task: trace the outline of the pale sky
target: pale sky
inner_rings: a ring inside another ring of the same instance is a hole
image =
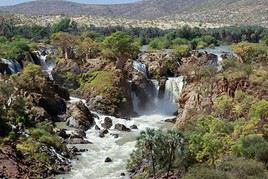
[[[83,3],[100,4],[111,4],[124,3],[135,2],[139,0],[68,0],[70,1]],[[0,6],[12,5],[20,3],[32,1],[33,0],[0,0]]]

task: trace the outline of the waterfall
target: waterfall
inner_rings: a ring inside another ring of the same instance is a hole
[[[155,97],[155,113],[159,113],[167,115],[171,115],[177,111],[177,105],[176,100],[181,92],[183,87],[183,78],[181,75],[180,77],[168,78],[165,84],[165,89],[164,94],[162,97],[158,95],[156,96]],[[159,92],[159,86],[156,82],[155,84],[157,86],[155,87]],[[157,95],[159,93],[158,91]]]
[[[205,52],[216,55],[217,57],[217,68],[219,71],[222,70],[222,64],[221,64],[223,60],[223,57],[222,56],[227,54],[236,56],[236,55],[229,46],[225,45],[221,45],[223,46],[219,46],[214,48],[208,48],[197,50],[200,52]]]
[[[47,58],[49,53],[51,52],[47,50],[43,53],[39,52],[41,51],[36,51],[37,57],[39,58],[41,66],[42,66],[43,71],[47,72],[47,73],[49,76],[50,80],[54,80],[53,77],[52,73],[53,69],[55,66],[55,62],[51,60],[47,60],[49,59]]]
[[[133,68],[138,71],[141,72],[147,79],[147,72],[146,65],[138,61],[133,61]]]
[[[102,124],[107,116],[109,117],[112,121],[112,126],[108,134],[106,134],[104,138],[99,137],[99,130],[96,130],[94,126],[86,132],[86,140],[92,142],[92,144],[76,145],[77,148],[87,149],[88,151],[84,152],[79,156],[79,160],[72,160],[72,169],[70,173],[59,176],[56,178],[89,179],[126,179],[130,178],[127,173],[126,168],[127,161],[131,153],[135,147],[136,139],[140,132],[148,128],[153,128],[158,129],[160,128],[171,127],[172,124],[164,122],[165,119],[162,115],[152,114],[135,118],[129,120],[118,118],[112,116],[108,116],[103,115],[93,112],[92,112],[95,116],[95,123],[102,131],[103,129]],[[125,132],[119,131],[115,129],[115,124],[122,124],[129,128],[134,125],[137,126],[137,129],[131,129],[131,132]],[[71,97],[70,103],[77,103],[81,101],[84,102],[84,100],[79,98]],[[106,156],[112,159],[112,163],[104,163]],[[125,176],[121,175],[123,172]]]
[[[13,60],[1,59],[2,62],[8,65],[9,70],[13,73],[13,74],[18,72],[21,71],[22,67],[21,67],[20,63],[15,60]]]
[[[135,92],[132,93],[132,97],[134,110],[136,112],[140,115],[149,114],[158,114],[165,115],[169,116],[174,114],[177,110],[177,105],[176,100],[181,92],[183,87],[183,78],[181,75],[180,77],[168,78],[165,84],[165,88],[164,95],[159,95],[160,91],[159,92],[160,88],[158,80],[151,80],[152,83],[154,87],[153,91],[149,91],[147,92],[147,96],[154,98],[150,100],[150,104],[148,104],[145,109],[144,107],[139,105],[143,100],[144,99],[139,99],[135,93]]]

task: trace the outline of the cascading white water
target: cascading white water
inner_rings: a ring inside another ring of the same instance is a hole
[[[134,91],[132,94],[133,106],[135,112],[141,115],[155,114],[166,115],[171,115],[177,111],[177,105],[176,100],[178,96],[181,92],[184,84],[183,77],[181,76],[179,77],[171,77],[166,80],[165,86],[165,90],[163,96],[159,95],[159,90],[160,88],[158,80],[151,80],[152,83],[154,87],[153,91],[148,91],[148,96],[152,94],[153,94],[153,98],[154,99],[150,100],[151,104],[147,104],[146,109],[143,106],[139,105],[143,99],[139,99],[136,95]]]
[[[164,94],[162,97],[158,95],[156,96],[155,97],[155,106],[154,113],[158,113],[168,115],[175,113],[177,111],[177,107],[176,100],[178,96],[181,92],[183,87],[183,77],[175,77],[173,78],[168,78],[165,84],[165,89]],[[159,84],[157,83],[153,83],[157,86],[154,87],[159,91]],[[157,94],[159,93],[158,91]]]
[[[142,110],[136,93],[132,93],[133,106],[135,111],[141,116],[129,120],[96,114],[100,118],[95,118],[95,122],[98,127],[102,129],[101,125],[104,121],[105,116],[113,120],[113,125],[108,134],[103,138],[99,137],[99,131],[93,127],[86,132],[87,138],[92,144],[77,145],[78,148],[87,149],[89,151],[82,153],[78,160],[73,160],[72,165],[73,167],[70,173],[66,175],[58,176],[59,178],[74,179],[129,179],[126,169],[126,165],[131,153],[135,146],[136,138],[143,129],[150,128],[163,128],[172,126],[172,124],[166,123],[164,119],[174,118],[174,113],[177,110],[176,99],[182,90],[183,84],[183,77],[179,77],[175,78],[168,78],[165,85],[165,91],[162,97],[158,94],[160,89],[158,80],[151,80],[154,87],[152,91],[148,91],[148,96],[153,97],[152,103],[147,111]],[[122,124],[129,128],[133,125],[136,125],[138,129],[131,129],[131,132],[122,132],[115,129],[115,124]],[[141,72],[147,77],[146,66],[138,61],[134,61],[133,66],[136,70]],[[78,98],[71,97],[70,103],[76,103],[80,101],[86,103],[86,101]],[[105,163],[106,156],[112,159],[112,163]],[[113,135],[113,134],[119,135],[117,139]],[[120,175],[124,172],[125,176]]]
[[[8,65],[9,68],[12,73],[16,73],[22,70],[20,69],[22,68],[20,64],[15,60],[13,60],[1,59],[2,62]]]
[[[37,57],[39,58],[43,71],[47,72],[47,73],[49,76],[50,80],[54,80],[53,77],[52,73],[53,69],[55,66],[56,65],[54,61],[50,60],[51,61],[48,61],[48,57],[47,59],[49,53],[51,52],[47,51],[46,50],[45,54],[43,54],[39,51],[36,51]]]
[[[73,168],[69,174],[58,176],[58,178],[73,179],[129,179],[126,169],[126,165],[131,153],[135,146],[136,138],[141,131],[147,128],[161,128],[165,126],[169,128],[170,124],[164,122],[164,119],[169,118],[168,116],[160,115],[151,115],[134,118],[130,120],[123,119],[117,118],[110,116],[105,116],[100,114],[94,113],[100,117],[95,119],[95,124],[102,129],[101,123],[102,124],[105,117],[111,118],[114,124],[104,138],[99,138],[99,131],[94,127],[90,129],[86,132],[87,136],[87,140],[94,144],[77,145],[78,148],[87,149],[89,151],[82,153],[78,160],[73,160],[72,163]],[[114,129],[115,124],[123,124],[129,128],[133,125],[137,125],[138,129],[132,129],[131,132],[122,132]],[[75,103],[80,102],[79,98],[74,98],[72,97],[70,102]],[[105,163],[106,156],[112,159],[112,163]],[[120,135],[116,139],[112,134]],[[125,176],[121,176],[121,172],[125,174]],[[85,102],[84,100],[81,101]]]
[[[142,63],[137,61],[133,61],[133,68],[138,71],[142,73],[146,78],[147,76],[147,74],[146,65]]]
[[[223,55],[228,54],[235,55],[235,54],[229,46],[225,45],[223,45],[213,48],[206,48],[198,50],[200,52],[205,52],[216,55],[217,57],[217,66],[218,70],[221,70],[222,68],[222,64],[221,64],[223,60]]]

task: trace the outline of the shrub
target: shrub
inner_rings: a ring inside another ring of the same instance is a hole
[[[186,57],[190,55],[190,50],[191,50],[189,46],[187,45],[180,45],[175,47],[175,52],[174,52],[177,57],[179,58]]]
[[[228,118],[233,109],[233,98],[230,97],[226,95],[221,96],[216,98],[215,106],[216,114],[223,118]]]
[[[254,134],[252,134],[240,138],[233,146],[232,149],[237,156],[241,157],[245,157],[250,159],[254,159],[265,162],[265,163],[268,162],[268,143],[262,136],[258,136]]]
[[[263,119],[268,117],[268,101],[264,100],[260,100],[262,101],[259,101],[252,105],[252,107],[250,109],[250,114],[249,114],[251,118],[259,120],[257,119]]]
[[[248,179],[264,179],[268,178],[268,174],[263,164],[254,160],[247,160],[247,159],[231,157],[233,159],[224,161],[217,167],[218,170],[223,171],[224,171],[230,175],[231,175],[231,178]]]
[[[230,135],[233,131],[233,127],[230,123],[226,123],[225,121],[215,118],[211,116],[203,116],[196,119],[196,123],[193,129],[193,131],[189,132],[188,136],[189,150],[198,162],[208,162],[210,166],[215,166],[216,162],[223,156],[226,151],[228,151],[231,145],[231,140]]]
[[[31,131],[32,138],[41,143],[47,144],[54,147],[55,148],[59,150],[62,150],[63,148],[60,138],[56,135],[55,135],[53,131],[53,127],[51,123],[43,122],[42,123],[38,123],[36,126],[36,128],[32,128]]]
[[[210,168],[203,166],[195,166],[197,167],[192,167],[187,173],[186,175],[181,178],[184,179],[230,179],[230,177],[226,172],[213,169],[214,168]]]

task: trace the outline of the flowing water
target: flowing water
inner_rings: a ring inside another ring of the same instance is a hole
[[[8,65],[8,67],[11,72],[12,74],[13,72],[13,74],[18,72],[21,71],[22,68],[20,64],[15,60],[13,60],[1,59],[2,62]]]
[[[49,50],[46,50],[45,53],[41,53],[40,51],[36,51],[37,57],[39,58],[43,71],[45,71],[49,76],[50,80],[53,80],[53,77],[52,73],[53,69],[56,65],[56,64],[53,60],[49,60],[48,57],[48,56],[50,52]]]
[[[105,116],[100,114],[96,114],[100,118],[95,118],[95,122],[98,127],[102,128],[101,125],[103,122],[105,117],[111,118],[113,122],[113,126],[109,132],[104,138],[99,138],[99,131],[94,127],[86,132],[87,138],[93,144],[77,145],[78,148],[87,149],[89,151],[82,153],[78,160],[73,160],[72,163],[73,168],[69,174],[61,176],[58,178],[75,179],[129,179],[126,169],[126,165],[131,153],[135,146],[136,138],[141,131],[147,128],[165,128],[172,127],[172,124],[164,122],[166,121],[164,120],[176,117],[172,114],[177,111],[176,100],[182,89],[183,85],[183,77],[178,77],[176,78],[168,78],[166,82],[164,95],[161,99],[159,96],[159,84],[157,80],[152,80],[154,87],[154,93],[158,95],[153,96],[152,110],[148,111],[145,113],[141,113],[139,108],[138,101],[139,100],[134,94],[132,97],[134,109],[140,116],[129,120],[117,118],[110,116]],[[123,124],[129,128],[133,125],[136,125],[138,129],[132,129],[131,132],[122,132],[114,129],[115,124]],[[146,75],[146,66],[140,63],[134,63],[134,68]],[[76,103],[81,100],[77,98],[71,98],[70,103]],[[106,156],[112,159],[112,163],[105,163]],[[114,135],[118,135],[119,137],[115,139]],[[126,176],[120,176],[123,172]]]
[[[206,48],[198,50],[200,52],[205,52],[216,55],[218,59],[217,58],[217,62],[218,70],[221,70],[222,68],[221,62],[223,61],[223,56],[227,54],[228,55],[235,55],[231,48],[229,47],[231,46],[225,45],[220,45],[222,46],[218,46],[214,48]]]

